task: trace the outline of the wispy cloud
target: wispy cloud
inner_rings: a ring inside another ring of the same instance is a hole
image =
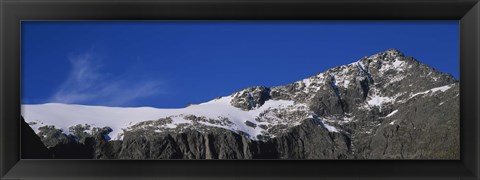
[[[127,106],[138,99],[150,97],[162,92],[161,83],[157,80],[149,80],[136,77],[131,74],[124,74],[113,76],[105,72],[102,72],[102,64],[100,60],[94,57],[92,53],[85,53],[81,55],[69,58],[72,68],[67,77],[50,99],[50,102],[81,104],[89,104],[115,106]]]

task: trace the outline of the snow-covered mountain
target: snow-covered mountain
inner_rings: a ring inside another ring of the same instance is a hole
[[[115,107],[93,106],[62,104],[53,103],[36,105],[23,105],[23,115],[32,128],[38,132],[39,127],[47,125],[53,125],[58,128],[61,128],[64,132],[68,132],[70,127],[79,124],[84,125],[86,124],[92,127],[110,127],[113,131],[109,134],[114,140],[118,139],[122,139],[123,130],[129,131],[140,128],[145,129],[151,129],[158,132],[167,131],[181,132],[184,129],[189,127],[201,130],[210,127],[217,127],[227,129],[236,132],[242,132],[255,140],[257,135],[261,135],[263,130],[260,126],[271,126],[282,124],[298,125],[301,121],[291,121],[272,116],[270,117],[267,113],[272,110],[280,110],[286,113],[303,113],[299,119],[305,119],[313,115],[304,104],[296,104],[292,101],[282,100],[268,100],[261,106],[252,110],[245,110],[232,106],[231,101],[234,97],[226,96],[208,102],[179,109],[161,109],[146,107],[131,108]],[[267,121],[256,121],[263,117],[272,118]],[[251,122],[255,125],[246,122]]]
[[[60,104],[54,103],[22,106],[22,115],[36,133],[42,134],[42,127],[49,125],[66,133],[74,133],[72,127],[77,125],[82,126],[84,133],[91,134],[93,127],[109,127],[108,139],[123,140],[125,135],[141,132],[141,134],[180,134],[195,131],[206,134],[223,129],[246,138],[253,142],[257,141],[267,143],[286,136],[302,126],[308,121],[317,124],[318,130],[329,134],[334,145],[339,137],[343,137],[344,150],[338,157],[351,158],[388,157],[399,158],[404,156],[404,148],[418,148],[420,145],[406,145],[406,136],[419,136],[418,128],[427,128],[432,137],[426,137],[428,142],[416,141],[423,147],[426,143],[429,147],[439,134],[451,136],[454,140],[458,135],[459,107],[459,82],[449,75],[440,72],[394,49],[390,49],[384,52],[362,58],[355,62],[332,68],[326,71],[284,86],[270,87],[251,87],[207,102],[178,109],[162,109],[147,107],[130,108]],[[382,147],[383,154],[388,151],[393,151],[383,156],[370,153],[382,153],[371,147],[376,143]],[[456,150],[449,150],[449,157],[455,157]],[[457,142],[453,142],[448,148],[456,148]],[[411,157],[425,157],[425,153],[421,153]],[[429,129],[438,127],[445,128],[440,131]],[[401,147],[400,151],[387,148]]]

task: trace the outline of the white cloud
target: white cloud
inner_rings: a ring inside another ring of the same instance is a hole
[[[138,99],[150,97],[162,92],[159,81],[155,81],[151,80],[134,78],[132,74],[124,74],[113,77],[106,73],[101,71],[101,62],[97,59],[95,59],[91,53],[85,53],[85,54],[71,58],[69,58],[72,68],[66,79],[60,86],[50,99],[50,102],[77,104],[90,104],[112,106],[127,106]]]

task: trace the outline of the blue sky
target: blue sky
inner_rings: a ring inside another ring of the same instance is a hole
[[[139,22],[129,21],[55,22],[27,21],[22,23],[22,104],[38,104],[51,102],[129,107],[148,106],[163,108],[173,108],[184,107],[188,104],[205,102],[219,96],[224,96],[247,87],[260,85],[267,86],[284,85],[305,78],[333,67],[353,62],[365,56],[371,55],[391,48],[395,48],[443,72],[448,73],[459,79],[459,33],[458,21],[147,21]]]

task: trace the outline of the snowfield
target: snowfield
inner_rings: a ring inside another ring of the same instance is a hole
[[[208,102],[177,109],[163,109],[147,107],[134,107],[136,108],[120,107],[92,106],[54,103],[31,105],[22,105],[22,114],[26,122],[38,133],[38,128],[47,125],[53,125],[58,129],[62,129],[64,133],[69,133],[68,128],[78,124],[87,124],[93,127],[103,127],[108,126],[114,130],[108,135],[115,140],[122,139],[123,129],[127,129],[131,126],[144,121],[153,120],[170,117],[173,121],[165,126],[169,128],[174,128],[179,124],[192,123],[192,121],[184,119],[184,116],[189,115],[214,119],[226,118],[234,124],[226,125],[213,124],[206,122],[198,122],[205,125],[222,128],[234,131],[242,131],[248,134],[252,139],[256,139],[257,135],[262,134],[263,128],[247,126],[246,121],[254,122],[258,125],[277,124],[282,124],[286,122],[269,122],[265,121],[259,122],[255,120],[260,114],[272,109],[302,110],[306,108],[304,104],[296,104],[292,101],[280,100],[268,100],[260,107],[249,111],[245,111],[235,107],[230,104],[232,96],[225,96]],[[325,123],[325,128],[331,131],[338,132],[337,130]],[[300,121],[289,125],[300,125]]]

